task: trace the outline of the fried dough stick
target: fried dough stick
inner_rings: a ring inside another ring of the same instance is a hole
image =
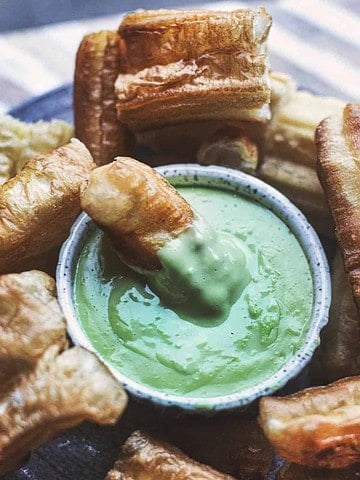
[[[176,448],[164,442],[158,441],[139,431],[135,431],[128,439],[123,446],[120,458],[115,464],[113,469],[107,475],[106,480],[186,480],[190,479],[203,480],[235,480],[230,476],[216,471],[208,466],[196,462],[188,457]]]
[[[0,397],[12,385],[17,381],[20,374],[27,373],[34,369],[47,349],[51,347],[59,352],[67,346],[65,321],[55,296],[55,282],[51,277],[41,271],[30,271],[17,274],[0,275]]]
[[[328,469],[312,469],[293,464],[286,463],[279,471],[276,476],[276,480],[354,480],[359,478],[360,470],[360,465],[353,465],[345,469],[336,469],[332,470]]]
[[[358,308],[360,307],[360,189],[359,185],[360,177],[360,104],[349,104],[344,108],[342,116],[325,119],[318,127],[316,133],[317,156],[318,160],[318,174],[326,195],[327,201],[335,223],[337,239],[343,256],[346,270]]]
[[[125,73],[120,73],[115,83],[115,91],[118,98],[117,104],[118,118],[134,132],[182,122],[214,119],[253,120],[263,122],[269,117],[270,90],[266,57],[267,53],[266,42],[272,20],[261,6],[257,11],[245,9],[226,12],[201,10],[195,11],[168,10],[142,11],[126,16],[118,29],[122,39],[127,65]]]
[[[0,403],[1,412],[0,421],[0,475],[5,473],[17,467],[30,450],[36,448],[55,436],[58,432],[76,425],[85,420],[89,420],[101,424],[115,424],[127,404],[127,397],[120,384],[112,376],[95,355],[79,347],[75,347],[54,358],[53,351],[44,357],[34,373],[29,376]]]
[[[182,196],[158,173],[148,166],[129,157],[119,157],[111,164],[98,168],[92,173],[86,190],[82,193],[81,202],[82,207],[108,234],[118,254],[126,264],[148,270],[154,270],[160,268],[160,263],[155,253],[171,239],[176,237],[188,228],[193,220],[194,214],[190,206]]]
[[[347,278],[340,252],[338,252],[332,264],[332,301],[329,316],[329,321],[322,331],[320,345],[315,356],[312,373],[323,382],[332,381],[349,376],[360,375],[360,333],[359,316],[352,293],[351,287]]]
[[[260,400],[260,422],[266,436],[274,446],[282,457],[291,462],[315,468],[343,468],[360,461],[360,377],[353,377],[340,380],[327,386],[310,388],[285,397],[266,397]]]
[[[118,121],[116,109],[115,82],[118,75],[124,68],[120,45],[120,37],[116,32],[108,31],[103,31],[87,35],[83,38],[77,53],[74,83],[74,111],[75,133],[78,138],[85,143],[92,155],[96,164],[101,165],[111,162],[115,156],[128,154],[131,149],[131,138],[127,128]]]
[[[90,172],[95,166],[89,152],[83,144],[74,138],[70,143],[53,151],[51,154],[38,156],[28,162],[22,170],[13,178],[0,187],[0,273],[6,273],[19,267],[24,261],[44,253],[61,244],[68,235],[70,228],[76,217],[80,212],[80,196],[79,191],[82,184],[88,180]]]
[[[281,86],[279,74],[277,79],[273,74],[273,85],[276,90],[273,95],[273,116],[268,126],[265,139],[264,156],[259,169],[259,177],[274,186],[291,199],[307,216],[309,220],[319,232],[331,238],[333,234],[333,226],[324,194],[316,173],[316,148],[314,138],[315,131],[318,123],[328,116],[340,113],[345,103],[335,98],[321,97],[302,91],[294,91],[291,85],[286,89],[286,82]]]
[[[45,154],[62,145],[68,143],[73,135],[73,127],[62,120],[53,120],[49,122],[41,121],[33,123],[26,123],[19,120],[8,115],[0,115],[0,184],[2,184],[21,170],[26,162],[38,154]]]

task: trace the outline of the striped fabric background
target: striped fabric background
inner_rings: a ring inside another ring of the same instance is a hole
[[[273,18],[269,44],[271,68],[291,74],[297,81],[298,85],[322,95],[334,96],[351,101],[360,101],[360,0],[285,0],[256,2],[252,1],[236,2],[230,1],[201,4],[201,7],[217,9],[234,9],[246,6],[255,7],[260,3],[264,5]],[[95,19],[58,24],[32,29],[0,34],[0,112],[4,112],[30,98],[72,81],[74,62],[76,51],[82,37],[87,33],[104,29],[116,29],[123,15],[119,14]]]

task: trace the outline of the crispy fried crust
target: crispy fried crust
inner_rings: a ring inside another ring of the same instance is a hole
[[[161,10],[157,11],[144,11],[127,16],[118,30],[123,40],[127,62],[127,74],[120,74],[116,81],[115,88],[118,99],[117,107],[119,118],[134,131],[140,131],[151,128],[182,122],[214,119],[261,120],[268,118],[270,97],[270,92],[266,59],[266,41],[272,20],[261,7],[257,12],[247,9],[230,12]]]
[[[178,193],[165,178],[150,167],[131,158],[125,157],[118,157],[115,162],[97,169],[92,173],[87,187],[81,197],[82,208],[107,232],[117,252],[126,264],[148,270],[161,268],[156,253],[166,242],[177,236],[189,227],[193,219],[194,214],[189,204]]]
[[[25,260],[46,252],[52,248],[61,244],[67,236],[71,226],[80,211],[80,199],[79,190],[82,183],[87,181],[90,173],[94,166],[91,155],[83,144],[74,138],[69,144],[54,150],[51,154],[39,156],[29,161],[20,173],[0,187],[0,273],[5,273],[13,270]]]
[[[228,127],[223,129],[218,130],[212,138],[202,144],[197,153],[197,160],[199,164],[206,165],[220,165],[245,171],[249,173],[255,174],[258,163],[258,150],[257,145],[246,136],[241,128],[232,128]]]
[[[318,163],[318,174],[326,195],[327,201],[335,223],[337,239],[344,258],[345,266],[358,308],[360,307],[360,194],[359,183],[360,175],[359,171],[360,153],[360,104],[349,104],[344,108],[342,117],[331,117],[321,122],[316,131],[316,139]]]
[[[53,279],[43,272],[37,271],[31,271],[17,274],[0,275],[0,394],[7,390],[9,385],[13,384],[19,374],[29,371],[34,368],[44,353],[50,346],[55,347],[58,352],[62,350],[67,346],[65,321],[55,296],[55,283]]]
[[[327,386],[307,389],[286,397],[266,397],[260,400],[260,422],[267,437],[281,455],[288,461],[316,468],[343,468],[360,460],[360,408],[359,404],[360,394],[360,377],[353,377],[337,381]]]
[[[118,75],[123,69],[123,63],[120,46],[120,38],[116,32],[108,31],[102,31],[85,36],[80,45],[77,53],[74,83],[74,113],[76,136],[85,143],[92,155],[96,164],[101,165],[111,162],[118,155],[123,155],[131,153],[132,145],[131,136],[126,127],[119,122],[117,118],[114,84]]]
[[[181,60],[195,58],[221,50],[226,51],[232,51],[236,48],[254,54],[264,53],[264,43],[267,38],[271,24],[271,20],[264,8],[260,7],[256,12],[249,9],[241,9],[233,11],[189,10],[156,10],[138,11],[125,16],[118,30],[120,35],[124,39],[127,71],[131,73],[157,65],[163,65]]]
[[[272,83],[276,91],[272,98],[274,115],[267,129],[265,143],[264,156],[259,169],[259,177],[277,188],[291,199],[307,216],[318,232],[332,238],[334,234],[333,225],[322,188],[316,174],[316,152],[314,136],[318,123],[327,116],[341,111],[345,103],[333,98],[320,97],[301,91],[294,92],[294,87],[289,80],[280,78],[283,76],[272,74]]]
[[[39,121],[35,123],[26,123],[14,118],[9,115],[0,115],[0,184],[2,184],[21,170],[28,160],[39,154],[45,154],[62,145],[68,143],[73,135],[73,129],[71,125],[61,120],[54,119],[51,122]]]
[[[218,472],[207,466],[196,462],[188,457],[176,448],[166,443],[155,440],[146,434],[136,431],[131,435],[123,446],[120,458],[115,464],[113,469],[107,475],[106,480],[150,480],[186,480],[190,479],[203,480],[234,480],[233,477]]]
[[[333,381],[341,378],[360,374],[360,333],[359,316],[353,296],[351,288],[345,273],[342,259],[339,251],[334,260],[332,267],[332,302],[329,315],[329,321],[322,331],[320,348],[318,348],[316,358],[317,361],[314,367],[318,367],[317,377],[323,381]]]
[[[294,464],[285,463],[277,473],[276,480],[354,480],[358,478],[360,473],[360,466],[358,465],[349,467],[345,469],[338,469],[334,470],[324,469],[311,469]]]
[[[127,400],[126,394],[120,385],[93,354],[78,346],[64,352],[58,357],[51,356],[44,358],[34,373],[24,380],[0,405],[2,413],[0,417],[0,474],[3,474],[19,465],[22,459],[30,450],[38,447],[53,437],[60,431],[73,426],[85,420],[89,420],[102,424],[112,424],[116,422],[126,406]]]

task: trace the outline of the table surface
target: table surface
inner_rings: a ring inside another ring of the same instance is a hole
[[[323,95],[335,96],[350,101],[360,101],[360,0],[289,0],[265,1],[261,2],[273,17],[273,26],[270,34],[269,45],[271,68],[291,74],[297,81],[298,85]],[[72,81],[76,50],[82,37],[87,33],[104,29],[116,29],[122,18],[122,12],[101,17],[63,22],[30,29],[8,31],[0,34],[0,112],[5,112],[25,100]],[[232,9],[246,6],[255,7],[260,2],[251,0],[240,2],[224,1],[207,3],[205,7],[217,9]],[[131,5],[132,9],[141,6],[155,8],[166,5],[165,0],[153,0],[133,1],[117,2],[118,8]],[[197,6],[193,0],[180,1],[182,7]],[[172,6],[176,5],[176,0],[168,0],[167,5]],[[6,0],[4,4],[0,5],[0,18],[6,4]],[[73,16],[81,16],[85,12],[79,11]],[[108,3],[104,0],[104,11],[110,11],[105,8]],[[36,0],[29,0],[29,4],[36,4]],[[14,0],[14,5],[21,0]]]

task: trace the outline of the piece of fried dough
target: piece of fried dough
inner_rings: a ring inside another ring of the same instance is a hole
[[[107,476],[105,480],[175,480],[187,480],[191,479],[204,480],[234,480],[233,477],[216,471],[208,466],[196,462],[188,457],[176,448],[164,442],[158,441],[139,431],[135,431],[128,439],[122,447],[121,456]]]
[[[360,477],[360,466],[358,465],[351,466],[345,469],[338,469],[334,470],[326,469],[311,469],[294,464],[285,463],[276,474],[276,480],[354,480]]]
[[[344,102],[333,98],[321,97],[302,91],[293,92],[292,88],[285,85],[284,99],[278,99],[278,94],[274,95],[274,115],[267,128],[265,141],[264,156],[259,169],[259,177],[277,188],[291,199],[302,210],[319,233],[332,237],[334,230],[322,187],[317,177],[316,168],[316,150],[314,137],[317,124],[326,117],[340,112],[344,106]],[[279,92],[283,90],[274,78],[273,82]]]
[[[126,73],[120,73],[115,84],[119,119],[135,132],[181,122],[215,119],[264,121],[269,118],[270,87],[268,75],[266,43],[271,21],[263,7],[255,11],[244,9],[231,12],[162,10],[136,12],[125,17],[118,31],[123,41],[127,64]]]
[[[199,164],[206,165],[217,165],[224,166],[244,171],[255,174],[258,164],[258,149],[256,144],[249,139],[244,133],[241,128],[232,128],[228,127],[217,131],[215,135],[206,142],[202,144],[197,153],[197,160]]]
[[[322,185],[334,220],[338,242],[343,255],[345,267],[358,308],[360,307],[360,190],[359,186],[360,174],[360,104],[349,104],[344,108],[342,116],[335,116],[324,120],[317,128],[316,137],[318,164],[318,174]]]
[[[88,148],[92,155],[96,164],[101,165],[111,162],[118,155],[123,155],[131,153],[131,137],[126,127],[118,121],[116,109],[115,80],[124,67],[120,46],[120,37],[116,32],[108,31],[103,31],[87,35],[83,38],[77,53],[74,83],[74,110],[75,134]]]
[[[67,346],[65,321],[55,296],[55,283],[53,279],[43,272],[37,271],[31,271],[17,274],[0,275],[0,395],[14,383],[19,375],[34,369],[47,349],[51,346],[60,352]]]
[[[323,382],[333,381],[348,376],[360,375],[360,327],[359,316],[353,296],[351,288],[344,270],[343,261],[339,252],[338,252],[332,264],[332,301],[329,316],[329,321],[322,331],[320,345],[317,351],[312,371]]]
[[[62,120],[55,119],[50,122],[40,121],[33,123],[26,123],[14,118],[9,115],[0,115],[0,184],[2,184],[21,170],[28,160],[39,154],[45,154],[64,144],[68,143],[73,135],[73,127]]]
[[[126,394],[120,385],[96,357],[95,355],[79,347],[75,347],[54,358],[47,358],[40,363],[35,372],[27,378],[3,400],[0,406],[2,413],[0,417],[0,475],[15,468],[30,450],[38,447],[56,435],[60,431],[78,424],[85,420],[89,420],[101,424],[112,424],[116,422],[126,406],[127,400]]]
[[[95,169],[92,173],[87,187],[81,196],[81,206],[109,236],[120,258],[128,265],[148,270],[160,269],[160,264],[156,254],[159,249],[171,239],[176,237],[188,228],[193,220],[194,214],[189,204],[164,177],[150,167],[131,158],[125,157],[118,157],[115,162]]]
[[[283,458],[291,462],[315,468],[343,468],[360,461],[360,377],[352,377],[337,381],[327,386],[310,388],[285,397],[265,397],[260,400],[260,422],[265,434]]]
[[[47,155],[41,155],[29,161],[23,169],[13,178],[0,187],[0,273],[6,273],[18,267],[23,261],[44,253],[61,244],[68,235],[70,228],[76,217],[80,212],[80,196],[79,191],[82,184],[88,180],[90,172],[95,166],[90,154],[84,145],[76,139],[72,139],[71,143],[57,149]]]

